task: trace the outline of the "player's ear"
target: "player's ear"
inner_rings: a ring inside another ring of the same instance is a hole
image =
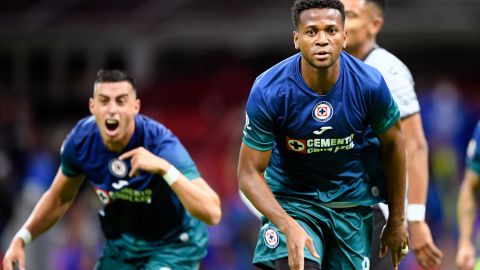
[[[90,98],[89,101],[89,110],[91,114],[93,114],[94,106],[94,102],[93,98]]]
[[[293,39],[294,45],[296,50],[299,50],[298,33],[295,31],[293,31]]]
[[[344,49],[346,48],[348,35],[347,30],[344,30],[343,35],[344,39],[343,44],[343,49]]]
[[[141,104],[141,103],[140,99],[136,99],[135,101],[134,108],[136,114],[138,114],[140,110]]]
[[[376,16],[372,19],[372,20],[370,24],[369,25],[369,30],[371,34],[371,35],[376,36],[380,31],[383,26],[384,22],[383,18]]]

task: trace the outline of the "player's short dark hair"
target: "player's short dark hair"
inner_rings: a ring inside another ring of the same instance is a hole
[[[291,9],[292,18],[295,29],[297,29],[299,23],[300,17],[300,13],[305,10],[317,8],[334,9],[338,10],[341,14],[342,18],[342,23],[345,24],[345,12],[343,3],[339,0],[295,0]]]
[[[125,81],[129,82],[132,86],[133,90],[136,90],[136,87],[134,79],[125,71],[116,69],[110,70],[106,70],[102,69],[97,72],[97,76],[95,80],[94,84],[105,82],[121,82]]]
[[[387,6],[387,0],[366,0],[367,3],[371,3],[375,4],[378,8],[380,8],[383,13],[386,10]]]

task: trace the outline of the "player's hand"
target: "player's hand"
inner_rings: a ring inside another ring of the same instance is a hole
[[[130,159],[131,169],[129,173],[129,177],[133,177],[135,175],[139,173],[139,169],[151,173],[155,173],[163,175],[166,171],[170,165],[166,160],[155,155],[149,151],[142,147],[139,147],[122,154],[119,158],[121,160]]]
[[[304,249],[306,245],[312,256],[319,258],[319,256],[314,247],[312,238],[304,230],[293,218],[287,227],[284,232],[287,242],[288,258],[289,266],[291,270],[304,270]]]
[[[415,255],[418,262],[422,268],[427,269],[438,266],[442,262],[443,254],[434,243],[431,234],[428,224],[424,221],[413,221],[409,223],[411,243],[411,248]]]
[[[389,219],[386,224],[381,235],[380,257],[384,257],[389,249],[390,250],[392,258],[391,258],[393,266],[396,270],[398,266],[403,257],[407,255],[409,247],[409,243],[408,234],[406,227],[401,221],[392,221]]]
[[[19,265],[18,266],[20,270],[26,270],[25,255],[24,244],[22,239],[17,237],[15,237],[12,241],[9,247],[4,256],[3,261],[3,269],[6,270],[13,270],[15,265]]]
[[[470,243],[465,243],[463,244],[459,244],[459,248],[456,257],[456,263],[457,267],[461,270],[472,270],[474,269],[475,261],[475,251],[474,246]]]

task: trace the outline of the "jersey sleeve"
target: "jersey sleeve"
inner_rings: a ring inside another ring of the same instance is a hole
[[[475,129],[473,136],[470,141],[467,149],[466,164],[469,169],[480,175],[480,123],[479,121]]]
[[[76,152],[74,142],[74,131],[72,131],[66,138],[63,143],[61,147],[60,154],[60,158],[61,162],[60,166],[63,174],[68,177],[74,177],[83,174],[81,168],[77,165],[76,158]]]
[[[410,71],[406,65],[393,55],[383,49],[379,49],[372,52],[373,55],[365,60],[366,63],[373,66],[379,70],[383,77],[399,109],[401,118],[404,118],[419,112],[420,111],[420,107],[414,88],[414,81]]]
[[[370,103],[369,110],[369,117],[370,123],[373,129],[376,134],[381,134],[389,130],[400,117],[400,113],[396,104],[385,82],[382,77],[379,87],[369,93],[370,95],[369,99]]]
[[[165,159],[178,169],[187,179],[192,180],[201,177],[197,167],[184,146],[181,143],[177,137],[175,137],[172,133],[172,137],[168,139],[160,150],[156,154],[161,157]]]
[[[407,117],[420,111],[420,107],[414,88],[414,84],[413,79],[409,70],[405,68],[401,70],[392,69],[386,72],[384,76],[386,82],[399,109],[401,118]]]
[[[246,121],[243,130],[243,141],[247,146],[260,151],[266,151],[271,150],[274,146],[275,137],[274,132],[274,123],[270,108],[269,107],[265,97],[260,88],[254,86],[247,101],[246,112]]]

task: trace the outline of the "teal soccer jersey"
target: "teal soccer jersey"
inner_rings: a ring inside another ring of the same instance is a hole
[[[270,162],[265,174],[267,182],[274,194],[288,194],[315,198],[326,205],[334,207],[352,205],[362,205],[369,206],[385,200],[382,193],[366,173],[371,165],[370,149],[378,149],[371,134],[380,134],[388,130],[399,118],[399,111],[383,78],[377,70],[357,60],[343,51],[340,58],[340,74],[336,83],[326,95],[320,95],[306,85],[299,70],[300,53],[288,58],[266,71],[257,78],[252,88],[247,104],[243,141],[247,146],[262,151],[272,150]]]
[[[369,269],[373,215],[370,206],[385,200],[384,179],[380,164],[379,140],[374,136],[388,131],[398,120],[400,116],[398,109],[383,78],[377,70],[343,52],[340,57],[340,71],[338,80],[327,94],[321,95],[309,88],[304,81],[299,70],[301,55],[297,54],[281,62],[260,75],[254,83],[247,104],[243,141],[247,146],[260,151],[272,151],[269,164],[265,173],[265,178],[276,199],[285,211],[311,236],[320,258],[315,258],[305,248],[305,258],[318,262],[323,269]],[[253,262],[263,269],[274,269],[274,261],[288,256],[285,236],[270,220],[263,218]]]
[[[104,206],[99,212],[102,229],[107,239],[107,244],[101,259],[99,269],[124,269],[120,265],[127,261],[139,266],[153,265],[156,270],[158,265],[175,269],[197,269],[201,258],[206,255],[207,233],[206,226],[188,213],[176,195],[160,175],[142,172],[132,177],[127,176],[131,168],[129,160],[122,161],[118,159],[121,154],[141,146],[154,154],[167,160],[177,168],[190,180],[200,177],[196,166],[183,146],[175,135],[161,124],[143,115],[136,115],[135,120],[135,132],[125,148],[119,153],[108,150],[104,144],[93,116],[87,117],[79,121],[67,137],[61,149],[61,170],[67,176],[85,175],[86,179],[93,187]]]
[[[480,175],[480,121],[479,121],[476,126],[474,133],[469,143],[467,151],[467,158],[466,163],[469,169],[470,169],[476,173],[476,174]]]

